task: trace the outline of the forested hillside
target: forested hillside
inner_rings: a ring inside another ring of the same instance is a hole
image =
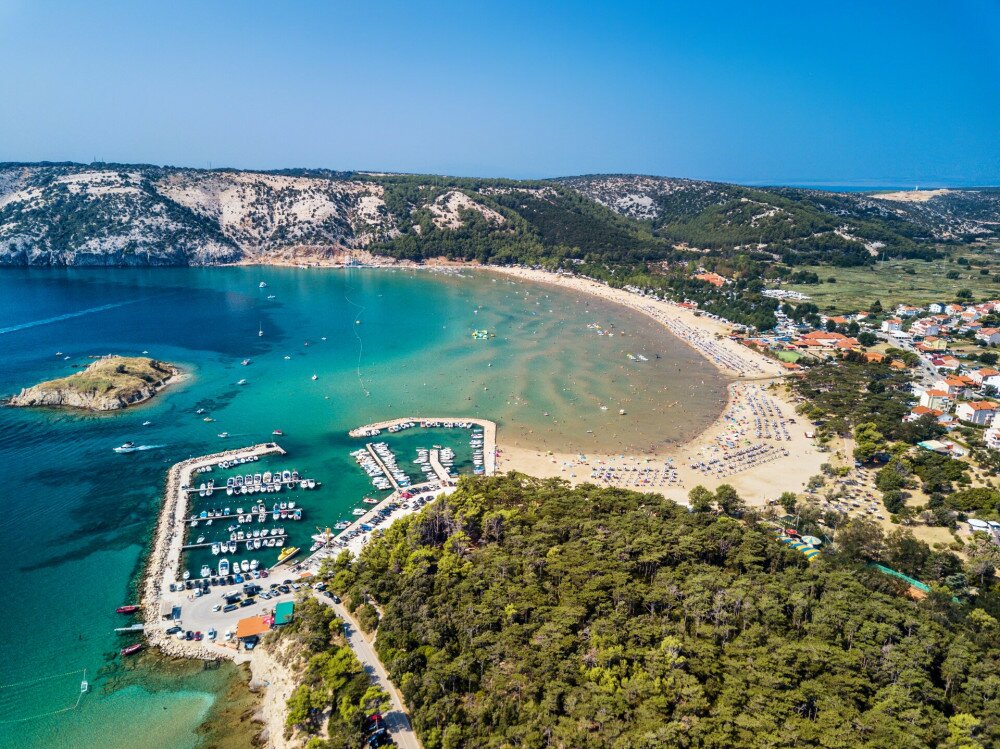
[[[269,262],[298,258],[324,262],[340,251],[368,250],[378,255],[417,261],[437,257],[503,263],[587,263],[644,272],[644,265],[741,258],[787,267],[805,263],[864,266],[879,257],[932,257],[944,243],[996,238],[1000,225],[1000,194],[995,191],[942,191],[923,201],[789,189],[768,189],[677,179],[620,175],[525,181],[304,170],[268,172],[187,169],[144,165],[0,164],[0,265],[186,265],[240,261]]]
[[[377,648],[407,701],[425,747],[613,747],[618,748],[705,747],[984,748],[1000,743],[1000,652],[995,648],[997,596],[987,575],[977,598],[965,593],[958,603],[939,580],[955,573],[956,558],[947,552],[924,555],[921,569],[935,590],[921,603],[905,599],[897,580],[865,569],[868,557],[900,564],[921,545],[905,535],[888,539],[866,525],[842,529],[841,548],[811,565],[743,511],[735,495],[723,506],[734,517],[687,510],[658,496],[510,476],[463,480],[457,492],[392,525],[351,564],[346,554],[325,572],[364,626],[378,628]]]

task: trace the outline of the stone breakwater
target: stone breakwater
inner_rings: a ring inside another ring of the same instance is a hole
[[[176,464],[168,471],[162,504],[153,543],[145,571],[141,600],[143,620],[146,626],[145,634],[150,645],[159,647],[167,654],[185,657],[208,659],[233,658],[236,653],[224,648],[205,648],[201,643],[181,641],[166,636],[162,624],[161,610],[169,589],[169,583],[180,579],[179,568],[187,517],[188,494],[181,488],[190,484],[192,475],[198,468],[214,465],[223,460],[271,454],[286,454],[276,443],[264,443],[250,447],[226,451],[189,459]]]

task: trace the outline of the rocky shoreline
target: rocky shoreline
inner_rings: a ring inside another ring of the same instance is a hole
[[[99,412],[119,410],[144,402],[152,398],[170,384],[176,382],[183,377],[181,370],[174,365],[152,359],[134,360],[123,357],[104,357],[90,364],[85,370],[66,377],[45,382],[23,389],[16,395],[9,398],[6,405],[13,407],[60,407]],[[111,388],[101,391],[76,384],[75,380],[86,384],[88,376],[96,375],[99,369],[105,369],[115,360],[121,360],[122,377],[131,375],[126,368],[137,360],[145,365],[148,370],[161,374],[160,379],[130,388]]]

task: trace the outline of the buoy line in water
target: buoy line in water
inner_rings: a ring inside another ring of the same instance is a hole
[[[71,711],[77,709],[86,691],[82,687],[82,682],[86,680],[87,669],[84,668],[44,677],[1,685],[0,690],[18,687],[30,687],[37,684],[74,675],[82,675],[81,687],[76,700],[72,705],[62,708],[24,717],[14,718],[0,718],[0,724],[9,724],[25,722]],[[18,702],[20,693],[13,693],[9,698]],[[0,708],[8,706],[0,701]]]
[[[365,385],[361,373],[361,363],[363,351],[363,341],[357,330],[357,326],[360,320],[356,318],[354,323],[351,327],[354,334],[358,341],[359,345],[358,355],[356,367],[356,372],[360,387],[367,397],[370,397],[370,392]],[[354,302],[345,294],[344,297],[347,302],[363,312],[367,308]]]

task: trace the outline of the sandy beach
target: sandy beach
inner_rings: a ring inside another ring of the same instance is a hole
[[[488,270],[523,281],[554,285],[621,304],[650,317],[713,363],[723,374],[732,378],[725,410],[708,429],[686,445],[638,454],[568,454],[555,445],[548,449],[529,449],[505,440],[501,429],[498,442],[498,471],[515,470],[541,477],[557,476],[575,484],[587,482],[658,493],[685,504],[689,490],[699,484],[711,489],[725,483],[733,485],[750,505],[763,506],[786,490],[799,491],[827,458],[806,435],[809,424],[798,419],[783,382],[784,372],[779,363],[729,338],[732,329],[725,323],[670,302],[660,301],[583,278],[518,267],[493,267]]]

